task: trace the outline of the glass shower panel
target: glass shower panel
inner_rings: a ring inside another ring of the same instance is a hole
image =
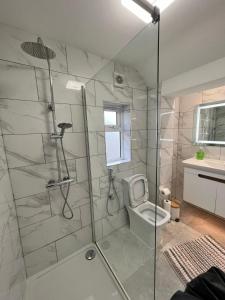
[[[141,300],[154,299],[155,265],[156,240],[155,233],[156,223],[157,181],[158,109],[158,24],[150,23],[132,40],[91,79],[86,86],[86,105],[87,127],[89,142],[89,150],[90,178],[92,194],[92,207],[94,226],[94,239],[113,272],[130,299]],[[133,204],[129,196],[132,192],[128,183],[131,178],[138,178],[137,173],[142,176],[135,186],[139,186],[140,193],[134,193]],[[116,134],[115,126],[119,127],[120,137],[114,136],[106,146],[105,135],[106,122]],[[108,154],[118,156],[118,152],[127,154],[130,150],[131,155],[127,155],[119,161],[115,161],[107,167]],[[116,107],[120,117],[120,125],[118,126],[115,115],[104,114],[104,107]],[[95,100],[87,98],[89,86],[95,87]],[[139,209],[139,213],[135,212]]]

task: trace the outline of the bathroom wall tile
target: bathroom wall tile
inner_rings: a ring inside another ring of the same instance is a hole
[[[83,107],[79,105],[71,105],[72,125],[73,123],[73,132],[84,132],[84,114]]]
[[[17,99],[38,101],[37,92],[35,74],[33,68],[24,65],[0,61],[0,98]]]
[[[194,127],[194,112],[185,112],[181,114],[180,115],[180,127],[183,128],[189,128],[189,129]]]
[[[71,184],[68,198],[68,202],[72,209],[74,209],[80,206],[90,203],[89,192],[89,186],[87,181],[79,183]],[[53,189],[49,190],[49,194],[51,203],[51,207],[53,215],[61,215],[64,202],[59,188],[55,189]],[[68,208],[66,208],[66,211],[68,211]],[[65,190],[66,192],[66,187]]]
[[[10,100],[2,99],[0,106],[0,116],[1,120],[2,130],[4,134],[21,134],[44,133],[49,133],[53,131],[52,126],[52,117],[48,109],[47,104],[40,102],[24,101]],[[70,106],[65,104],[56,104],[56,123],[65,122],[71,122],[71,115]],[[70,129],[67,131],[71,131]]]
[[[54,99],[56,103],[62,103],[82,105],[83,104],[81,88],[73,89],[68,86],[69,83],[78,83],[85,85],[87,103],[94,106],[95,102],[94,96],[95,98],[94,82],[84,78],[56,72],[52,72]],[[49,77],[47,70],[40,69],[36,69],[37,82],[38,88],[39,100],[50,102],[51,98],[50,94]]]
[[[154,130],[149,130],[147,131],[148,137],[148,147],[151,148],[155,148],[157,147],[157,131],[153,129]],[[161,138],[159,137],[158,137],[159,140]]]
[[[114,63],[113,61],[109,61],[100,69],[94,77],[95,80],[98,80],[103,82],[107,82],[113,84],[114,67]]]
[[[53,242],[61,238],[66,235],[81,229],[80,210],[75,208],[74,213],[74,218],[71,220],[67,220],[60,216],[55,216],[30,226],[25,227],[21,229],[21,236],[23,248],[25,255],[33,251]]]
[[[125,83],[127,85],[134,88],[145,89],[146,87],[144,80],[140,75],[136,69],[135,71],[135,69],[117,62],[115,62],[115,72],[120,74],[124,75]]]
[[[88,205],[81,206],[80,209],[81,217],[81,221],[82,227],[85,227],[91,224],[91,219],[90,208],[90,204],[86,204]]]
[[[151,130],[155,129],[156,131],[157,127],[157,110],[152,110],[148,111],[147,117],[148,119],[148,129]],[[160,118],[158,115],[158,130],[160,127]]]
[[[147,127],[147,115],[146,111],[142,111],[134,110],[131,112],[132,128],[133,130],[137,130],[146,129]]]
[[[29,135],[4,135],[4,139],[8,163],[10,168],[25,166],[26,166],[39,163],[45,163],[43,148],[42,140],[42,136],[38,134],[31,134]]]
[[[85,137],[84,133],[67,133],[67,131],[64,135],[63,139],[63,143],[65,151],[66,159],[74,159],[87,156],[86,155],[86,150]],[[55,140],[51,139],[51,135],[43,135],[44,150],[46,162],[51,162],[56,161],[56,151]],[[63,155],[62,150],[60,144],[58,144],[60,159],[63,160]]]
[[[221,86],[216,88],[203,91],[203,103],[210,102],[218,101],[223,100],[225,99],[225,86]]]
[[[147,91],[148,103],[148,109],[149,111],[154,110],[158,109],[157,108],[157,91],[154,89],[149,89],[148,87]]]
[[[223,147],[221,147],[220,152],[220,160],[225,160],[225,148]]]
[[[119,213],[113,216],[107,216],[107,217],[103,219],[103,237],[106,236],[112,232],[118,229],[126,224],[127,224],[128,219],[127,218],[127,214],[125,210],[126,209],[121,209]]]
[[[193,142],[193,130],[191,129],[180,129],[179,132],[179,143],[186,144],[192,144]]]
[[[120,88],[115,87],[113,84],[105,83],[97,81],[95,82],[96,98],[96,105],[99,106],[103,106],[105,101],[106,102],[115,103],[132,104],[132,89],[128,87]]]
[[[136,110],[145,110],[146,112],[147,108],[147,90],[145,90],[133,89],[133,108]]]
[[[21,228],[35,223],[48,218],[51,217],[51,213],[49,197],[48,192],[43,193],[30,196],[25,198],[19,199],[15,201],[17,212],[19,227]]]
[[[220,159],[220,147],[210,146],[212,147],[208,146],[206,147],[204,147],[204,151],[205,151],[206,158],[211,159]]]
[[[97,156],[92,156],[91,159],[91,170],[92,178],[95,178],[105,176],[107,173],[106,163],[106,159],[104,155],[99,155]]]
[[[91,227],[87,226],[57,241],[56,240],[56,244],[58,259],[60,260],[74,253],[86,245],[92,242],[92,234]]]
[[[94,222],[95,230],[96,241],[100,241],[103,237],[103,221],[102,219]]]
[[[180,97],[180,112],[183,112],[194,111],[195,107],[200,104],[202,103],[202,93],[200,92],[201,93],[196,93],[188,95],[187,95]]]
[[[108,200],[104,197],[105,198],[98,197],[94,196],[96,197],[93,197],[94,216],[94,220],[96,221],[102,219],[107,216],[106,207],[106,200]]]
[[[173,163],[165,165],[160,168],[160,185],[164,185],[168,187],[168,182],[169,184],[172,178],[172,164]],[[172,160],[170,161],[172,162]]]
[[[76,159],[76,166],[77,178],[77,182],[81,182],[89,180],[88,179],[88,173],[87,158],[78,158],[80,159]]]
[[[104,123],[103,108],[101,107],[89,107],[91,106],[87,107],[87,112],[88,128],[89,132],[96,131],[104,131]]]
[[[102,67],[108,63],[108,60],[105,59],[89,52],[82,50],[78,48],[75,48],[69,45],[67,45],[67,49],[68,67],[69,73],[73,74],[74,75],[82,76],[88,78],[92,78]]]
[[[28,277],[29,276],[31,276],[56,263],[57,262],[57,258],[56,251],[55,243],[51,243],[53,244],[48,245],[29,254],[24,257]]]
[[[0,51],[0,57],[1,59],[20,63],[35,66],[42,68],[47,68],[47,62],[41,59],[35,58],[25,53],[21,48],[21,44],[26,41],[32,41],[32,42],[36,41],[38,36],[34,35],[11,26],[1,24],[0,31],[0,38],[1,42]],[[42,36],[44,44],[54,50],[56,54],[55,58],[51,60],[51,67],[53,70],[65,72],[67,71],[66,56],[65,45],[62,43],[48,39]]]
[[[91,157],[92,155],[96,155],[100,154],[98,152],[98,145],[97,132],[90,132],[88,133],[89,145],[89,149]]]
[[[13,190],[15,199],[21,198],[35,194],[41,193],[46,191],[46,185],[50,179],[57,181],[58,177],[57,166],[55,162],[53,163],[45,164],[22,167],[10,170],[12,185]],[[70,173],[72,178],[75,178],[76,174],[75,167],[75,160],[68,160],[68,165]],[[66,174],[65,167],[63,164],[62,174]]]
[[[147,130],[137,130],[139,131],[133,130],[132,132],[132,136],[131,140],[132,144],[132,149],[145,148],[147,147]]]
[[[3,138],[4,137],[0,136],[0,181],[3,175],[4,176],[7,171],[8,168],[7,163],[5,151],[5,147],[4,145]]]

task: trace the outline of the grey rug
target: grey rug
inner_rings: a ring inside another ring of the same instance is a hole
[[[177,275],[184,284],[188,283],[191,280],[202,273],[208,270],[210,267],[215,266],[225,271],[225,249],[212,238],[208,235],[204,235],[199,238],[179,244],[175,246],[164,251],[164,254]]]

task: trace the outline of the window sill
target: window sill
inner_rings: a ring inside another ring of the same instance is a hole
[[[107,167],[113,166],[125,163],[132,161],[129,159],[123,159],[125,160],[120,160],[113,162],[107,164]]]

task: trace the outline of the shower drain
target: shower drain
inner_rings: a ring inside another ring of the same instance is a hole
[[[95,258],[96,254],[96,253],[94,249],[91,249],[87,251],[85,255],[85,257],[87,260],[91,260]]]

